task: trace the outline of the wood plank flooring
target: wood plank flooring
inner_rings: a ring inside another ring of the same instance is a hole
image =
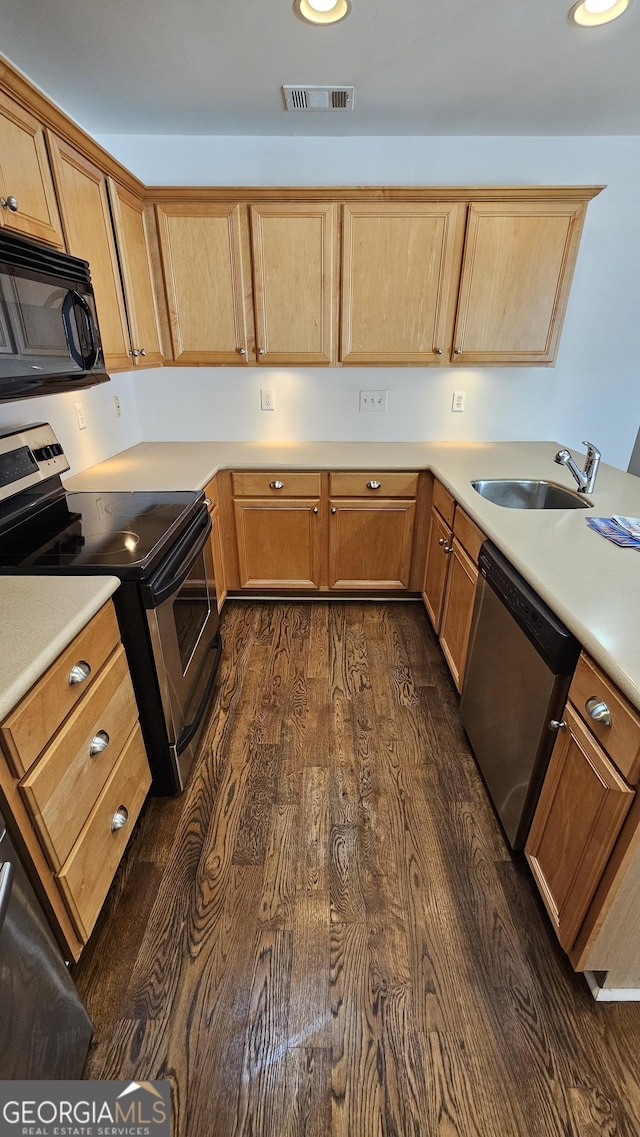
[[[597,1005],[558,947],[525,864],[510,858],[458,720],[458,700],[428,621],[418,603],[231,603],[225,609],[222,628],[225,647],[211,722],[187,791],[178,799],[150,799],[106,905],[106,909],[74,975],[97,1028],[84,1076],[171,1080],[174,1137],[631,1137],[640,1135],[640,1004]]]

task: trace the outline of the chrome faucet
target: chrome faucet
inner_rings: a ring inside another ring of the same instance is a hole
[[[601,457],[600,451],[591,443],[583,441],[583,445],[587,446],[587,450],[583,471],[578,467],[568,449],[562,449],[557,452],[554,458],[555,462],[568,468],[578,484],[578,494],[593,494],[595,487],[595,483]]]

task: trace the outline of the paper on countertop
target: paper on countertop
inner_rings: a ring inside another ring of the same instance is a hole
[[[640,518],[633,518],[617,515],[613,515],[611,519],[628,532],[635,537],[640,538]]]
[[[601,518],[587,517],[586,520],[589,527],[617,545],[623,547],[629,547],[640,550],[640,519],[622,518],[617,517]],[[637,535],[633,534],[630,529],[620,524],[621,520],[637,523]]]

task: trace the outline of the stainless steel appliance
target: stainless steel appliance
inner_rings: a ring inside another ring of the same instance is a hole
[[[0,401],[83,388],[109,379],[105,369],[93,291],[87,262],[0,229]]]
[[[92,1035],[92,1024],[68,972],[63,959],[0,815],[0,1079],[80,1078]]]
[[[461,717],[482,774],[511,847],[517,850],[524,846],[551,753],[557,727],[580,649],[578,642],[495,547],[485,541],[478,556],[479,577],[472,622],[468,659],[460,707]]]
[[[122,583],[113,597],[134,686],[156,793],[177,793],[183,788],[210,706],[221,649],[210,542],[211,523],[202,492],[66,493],[59,477],[69,467],[60,444],[48,424],[41,424],[0,436],[0,573],[116,575]]]

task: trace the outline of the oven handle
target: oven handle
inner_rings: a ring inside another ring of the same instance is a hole
[[[158,607],[178,590],[189,574],[208,540],[212,529],[211,519],[205,506],[194,523],[179,541],[168,563],[163,565],[157,576],[150,581],[142,590],[147,607]],[[203,532],[194,547],[193,540],[202,528]]]
[[[210,675],[207,682],[192,723],[185,725],[176,745],[176,755],[180,756],[189,745],[196,734],[201,724],[202,718],[208,707],[213,687],[215,682],[217,670],[222,650],[222,642],[221,637],[218,632],[210,644],[209,651],[215,650],[215,657]]]

